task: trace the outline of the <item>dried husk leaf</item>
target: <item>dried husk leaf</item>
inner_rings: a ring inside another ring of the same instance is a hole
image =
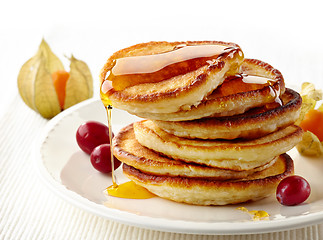
[[[73,55],[70,60],[71,61],[70,66],[70,76],[66,84],[66,93],[64,105],[64,110],[80,102],[90,98],[93,96],[93,80],[91,72],[86,63],[82,61],[77,59]]]
[[[297,125],[299,125],[304,118],[307,112],[310,110],[315,108],[316,102],[313,98],[311,98],[306,95],[305,95],[303,96],[302,97],[302,103],[299,117],[295,123]]]
[[[46,69],[52,74],[52,73],[60,70],[64,70],[64,67],[62,63],[58,57],[52,52],[49,46],[45,40],[43,39],[39,47],[38,54],[43,55],[46,61],[45,64]]]
[[[51,73],[47,71],[46,64],[49,61],[44,60],[44,56],[40,62],[40,63],[35,80],[34,81],[34,90],[35,88],[34,100],[35,106],[38,112],[45,118],[51,118],[55,116],[59,113],[61,112],[61,110],[56,92],[53,83]]]
[[[38,111],[37,110],[34,103],[34,81],[36,77],[40,63],[40,59],[37,54],[35,56],[28,60],[22,67],[19,73],[18,78],[18,87],[19,93],[21,97],[26,104],[28,106],[32,109],[36,111]]]
[[[64,70],[63,65],[59,59],[51,50],[47,43],[43,39],[35,56],[28,60],[22,67],[18,75],[18,86],[19,92],[24,102],[31,108],[46,118],[51,118],[59,113],[60,109],[58,100],[56,92],[52,81],[51,74],[56,71],[60,70]]]
[[[303,135],[301,142],[296,145],[296,147],[300,154],[310,156],[317,157],[322,156],[323,152],[323,146],[322,144],[316,135],[309,131],[306,131]]]
[[[300,114],[298,119],[295,124],[298,125],[299,125],[302,120],[303,120],[305,116],[308,111],[315,108],[316,104],[316,102],[322,99],[322,90],[319,90],[315,89],[314,84],[308,82],[304,82],[301,89],[302,103]]]
[[[301,92],[302,100],[302,104],[300,116],[298,120],[297,120],[295,124],[299,124],[304,118],[307,112],[312,109],[315,109],[316,103],[322,99],[322,90],[316,90],[313,83],[303,82]],[[296,147],[300,154],[309,156],[316,157],[322,156],[323,152],[323,144],[316,135],[309,131],[306,131],[303,135],[302,139],[296,146]],[[317,109],[323,111],[323,104]]]
[[[318,109],[318,110],[323,112],[323,104],[321,104],[319,108]]]
[[[314,84],[307,82],[305,82],[302,84],[301,93],[302,96],[306,96],[313,99],[313,100],[318,101],[322,99],[322,90],[320,89],[315,89],[315,88]]]

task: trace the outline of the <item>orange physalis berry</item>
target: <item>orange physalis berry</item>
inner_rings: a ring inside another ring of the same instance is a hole
[[[305,131],[309,131],[316,135],[322,143],[323,139],[323,112],[319,110],[313,109],[307,112],[303,120],[300,124],[300,127]]]
[[[53,73],[52,72],[52,77],[55,89],[57,94],[61,109],[65,108],[64,107],[65,96],[66,82],[68,81],[70,74],[67,72],[63,70],[60,70]]]

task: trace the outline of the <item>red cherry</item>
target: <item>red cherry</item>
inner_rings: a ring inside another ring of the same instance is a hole
[[[82,124],[78,129],[76,133],[76,139],[79,146],[83,151],[89,154],[93,151],[94,148],[102,144],[106,143],[110,143],[109,138],[109,128],[105,125],[99,122],[93,121],[89,121],[87,122]],[[113,132],[112,135],[113,137]]]
[[[92,164],[94,168],[101,172],[106,173],[112,172],[111,159],[110,144],[104,144],[97,146],[92,152],[90,158]],[[118,168],[121,164],[121,163],[117,158],[113,157],[114,163],[114,169]]]
[[[295,176],[291,176],[287,177],[280,182],[277,188],[276,193],[276,197],[279,202],[283,205],[291,206],[296,205],[302,203],[309,197],[311,190],[309,183],[302,177],[294,175]]]

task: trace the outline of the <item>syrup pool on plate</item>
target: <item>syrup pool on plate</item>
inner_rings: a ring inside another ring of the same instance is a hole
[[[138,185],[132,181],[127,181],[129,182],[126,182],[116,186],[113,185],[107,188],[106,192],[111,196],[122,198],[141,199],[146,199],[150,198],[155,197],[155,195],[144,188]]]
[[[236,209],[239,210],[240,210],[248,214],[249,214],[253,221],[266,220],[270,219],[269,218],[269,214],[265,211],[261,210],[248,210],[248,209],[244,207],[240,207]]]

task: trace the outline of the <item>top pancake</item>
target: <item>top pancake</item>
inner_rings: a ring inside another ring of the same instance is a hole
[[[243,60],[243,53],[239,46],[233,43],[227,43],[215,41],[198,41],[194,42],[152,42],[140,44],[118,51],[110,57],[101,72],[101,81],[102,85],[101,97],[108,98],[114,107],[122,109],[139,116],[141,112],[159,113],[170,113],[179,111],[182,109],[186,109],[193,105],[197,105],[219,85],[223,82],[228,74],[233,75],[237,73]],[[105,81],[108,73],[112,70],[117,59],[138,56],[143,56],[156,55],[172,51],[175,47],[184,45],[194,46],[199,45],[217,45],[227,47],[217,58],[206,62],[205,65],[195,70],[158,82],[138,84],[118,91],[112,87],[110,81]]]
[[[249,109],[265,105],[265,104],[274,102],[276,98],[282,95],[285,91],[285,86],[284,79],[280,71],[268,64],[259,60],[253,59],[244,59],[243,64],[242,62],[240,73],[255,76],[263,77],[273,81],[268,84],[259,84],[255,85],[251,84],[247,86],[237,82],[227,81],[218,87],[198,105],[192,106],[186,110],[181,110],[176,112],[164,114],[145,111],[147,112],[136,112],[128,111],[131,113],[143,118],[154,120],[171,121],[184,121],[198,119],[206,117],[212,117],[231,116],[243,113]]]

